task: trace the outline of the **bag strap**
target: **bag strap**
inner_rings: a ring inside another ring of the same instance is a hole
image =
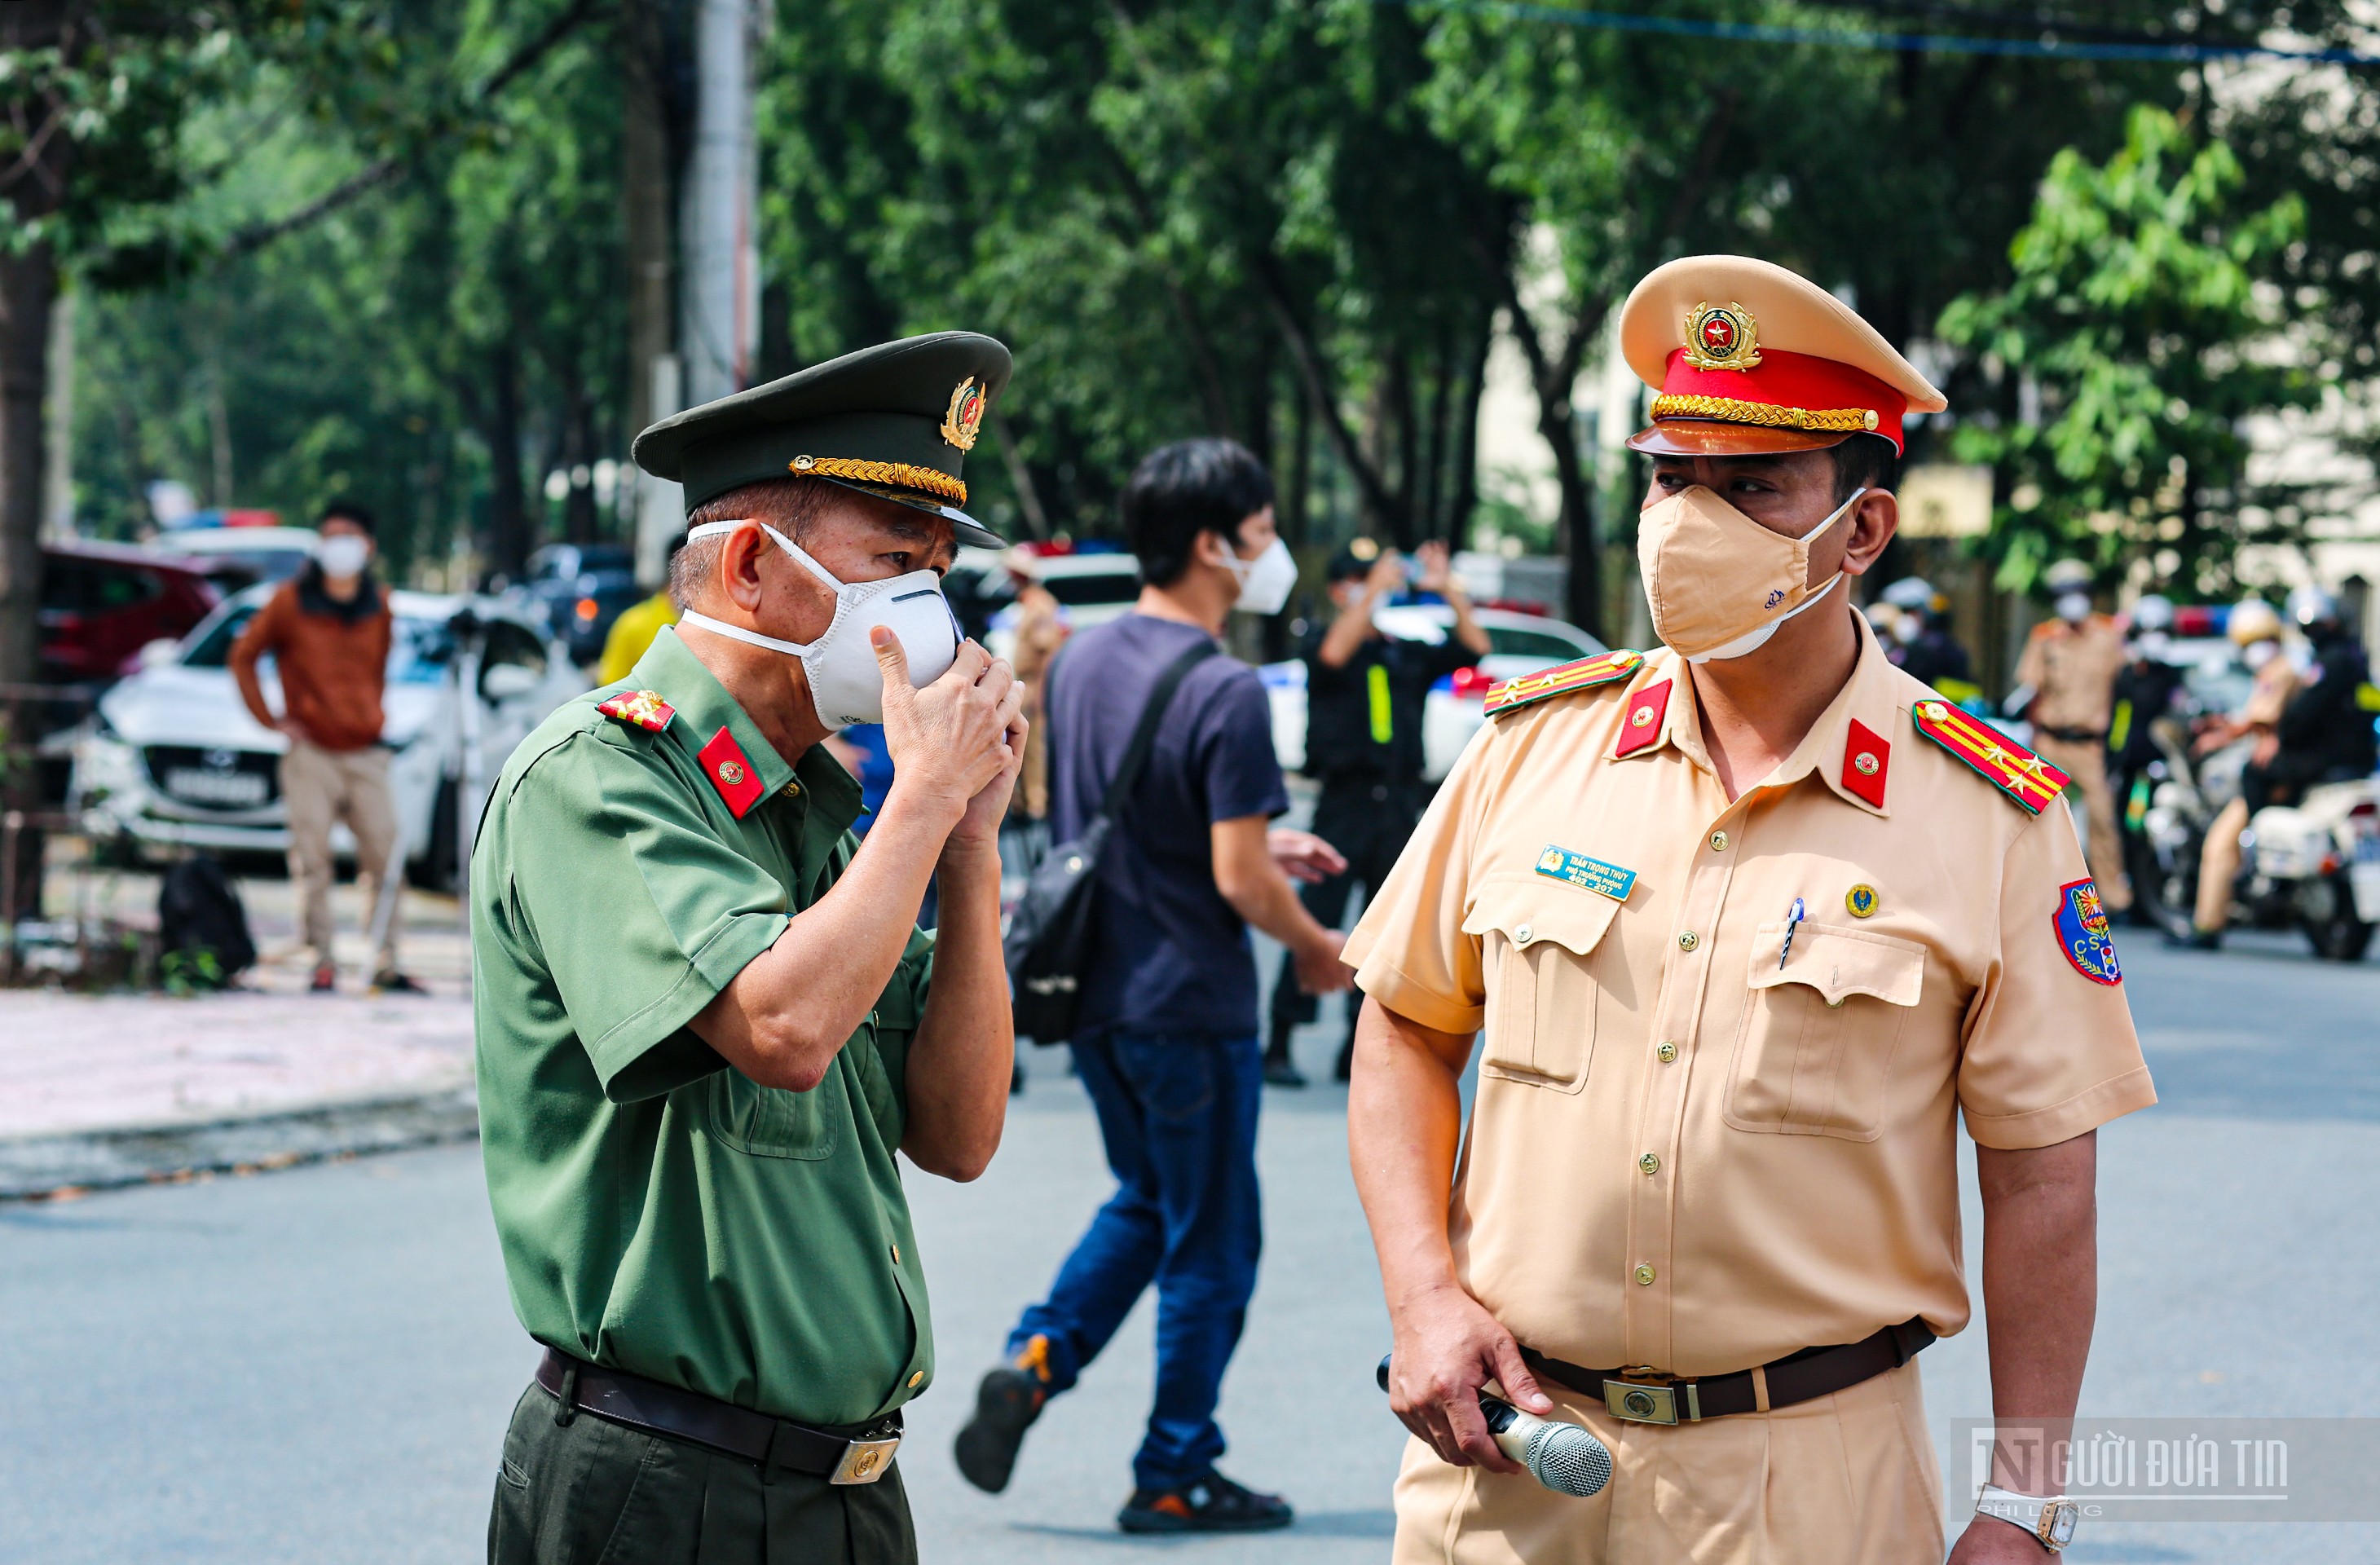
[[[1157,730],[1178,688],[1194,667],[1220,650],[1212,641],[1203,640],[1188,649],[1164,670],[1150,696],[1126,749],[1102,799],[1098,819],[1113,819],[1117,818],[1137,782],[1154,746]]]

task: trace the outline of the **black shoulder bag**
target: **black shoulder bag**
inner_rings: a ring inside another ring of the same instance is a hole
[[[1148,763],[1163,714],[1190,670],[1220,649],[1204,640],[1186,650],[1166,668],[1152,692],[1095,816],[1076,839],[1054,847],[1033,872],[1004,935],[1004,956],[1012,988],[1015,1033],[1045,1045],[1062,1042],[1073,1036],[1093,926],[1097,869],[1105,846]]]

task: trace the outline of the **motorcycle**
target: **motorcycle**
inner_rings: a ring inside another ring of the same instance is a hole
[[[2230,922],[2236,927],[2301,930],[2320,958],[2349,963],[2363,957],[2380,917],[2380,780],[2362,779],[2314,785],[2297,805],[2270,805],[2253,814],[2241,838],[2241,866],[2232,890]],[[2149,920],[2179,938],[2191,932],[2204,842],[2216,816],[2237,795],[2252,744],[2245,740],[2201,758],[2190,755],[2186,728],[2162,721],[2151,733],[2160,753],[2133,785],[2131,875],[2138,906]]]

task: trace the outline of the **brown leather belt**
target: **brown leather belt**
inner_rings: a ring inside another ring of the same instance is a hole
[[[622,1371],[589,1364],[548,1347],[535,1375],[538,1384],[565,1405],[560,1423],[578,1410],[650,1433],[698,1444],[761,1464],[764,1474],[781,1468],[823,1478],[835,1485],[873,1484],[888,1470],[902,1437],[903,1420],[898,1412],[867,1425],[814,1426],[776,1418]]]
[[[1693,1380],[1663,1376],[1649,1367],[1606,1371],[1590,1370],[1522,1348],[1523,1358],[1534,1373],[1580,1395],[1601,1400],[1613,1416],[1632,1423],[1675,1424],[1760,1410],[1762,1404],[1755,1376],[1766,1377],[1767,1409],[1779,1409],[1840,1391],[1901,1365],[1937,1339],[1919,1318],[1884,1328],[1858,1343],[1804,1351],[1754,1369]]]

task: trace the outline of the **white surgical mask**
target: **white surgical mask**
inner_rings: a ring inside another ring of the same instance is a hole
[[[2163,661],[2171,644],[2168,634],[2161,630],[2144,630],[2138,633],[2134,640],[2134,650],[2137,658],[2147,661]]]
[[[2060,594],[2054,601],[2054,609],[2059,618],[2070,624],[2078,624],[2087,617],[2091,611],[2091,599],[2087,594],[2078,591]]]
[[[2277,643],[2270,640],[2260,640],[2251,643],[2242,649],[2240,655],[2243,662],[2252,671],[2260,671],[2277,656],[2280,649]]]
[[[869,635],[878,625],[891,629],[902,643],[912,684],[922,688],[952,667],[961,637],[937,573],[927,568],[887,579],[845,584],[771,526],[756,522],[783,550],[836,592],[836,609],[827,629],[807,645],[771,637],[689,611],[678,622],[747,644],[798,657],[802,661],[820,722],[833,727],[882,721],[882,674]],[[688,530],[687,541],[727,534],[742,521],[705,523]]]
[[[1285,606],[1298,576],[1294,560],[1284,541],[1277,538],[1253,560],[1243,560],[1227,548],[1226,559],[1240,586],[1240,595],[1234,606],[1238,611],[1266,616],[1279,613]]]
[[[1640,516],[1638,555],[1655,632],[1663,642],[1693,663],[1742,657],[1763,646],[1782,624],[1823,601],[1844,576],[1840,571],[1814,590],[1806,585],[1813,542],[1843,517],[1868,490],[1864,486],[1805,535],[1791,539],[1763,526],[1704,485],[1694,485],[1645,509]]]
[[[365,539],[349,533],[319,538],[313,552],[316,560],[325,576],[343,579],[359,576],[370,562],[370,542]]]

